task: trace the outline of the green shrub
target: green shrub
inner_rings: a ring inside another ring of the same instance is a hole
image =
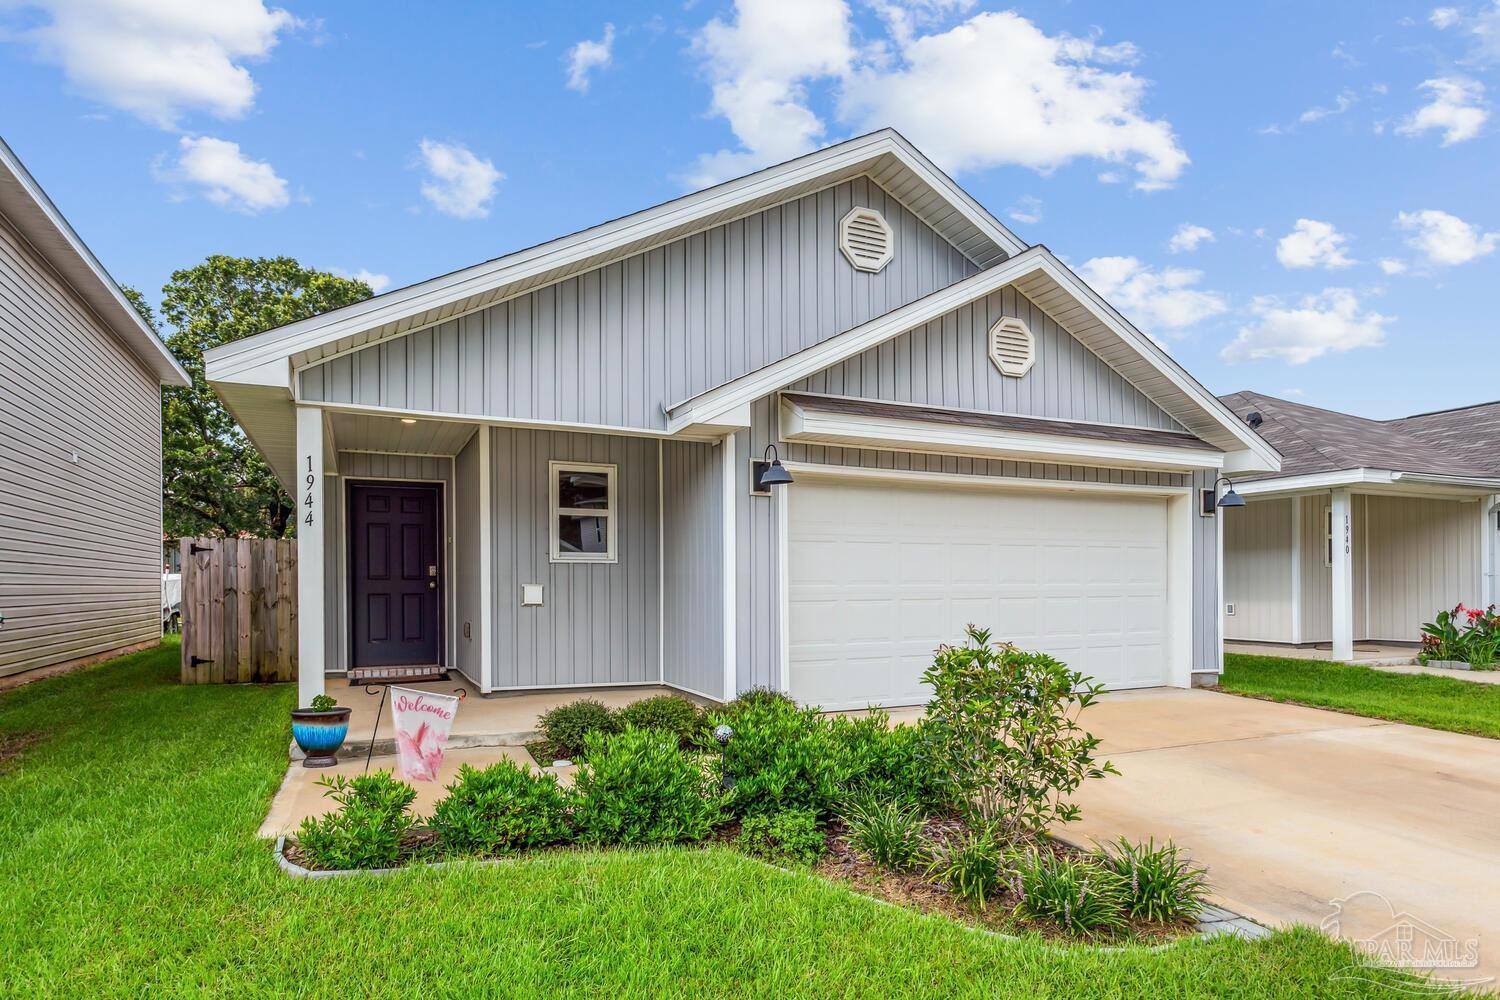
[[[984,909],[988,900],[1007,878],[1006,854],[1004,845],[988,830],[971,831],[955,841],[934,849],[929,861],[927,870],[929,876],[949,888],[955,895],[977,908]]]
[[[733,699],[724,705],[722,711],[727,714],[735,714],[745,709],[761,707],[770,704],[797,707],[795,702],[788,694],[766,687],[752,687],[740,693]]]
[[[431,826],[441,834],[445,849],[453,853],[496,855],[557,843],[569,837],[566,794],[558,785],[556,775],[532,770],[505,758],[482,770],[463,764],[456,781],[447,788],[448,795],[435,806]]]
[[[339,803],[339,809],[320,818],[306,817],[298,830],[297,843],[311,867],[322,869],[370,869],[391,867],[400,860],[403,838],[415,822],[408,809],[418,793],[411,786],[396,780],[388,770],[348,778],[342,775],[319,779],[325,794]]]
[[[748,854],[776,864],[787,866],[809,866],[817,862],[826,850],[826,838],[815,814],[809,810],[790,810],[779,813],[751,815],[744,819],[736,845]]]
[[[1041,850],[1034,850],[1022,856],[1016,863],[1016,875],[1021,895],[1018,912],[1031,917],[1047,920],[1067,930],[1086,934],[1116,930],[1123,926],[1129,885],[1117,872],[1092,859],[1055,854]]]
[[[1117,772],[1109,763],[1095,760],[1099,741],[1077,724],[1078,715],[1096,699],[1103,687],[1046,654],[1021,651],[1012,646],[991,643],[991,632],[970,625],[964,646],[941,646],[923,679],[935,691],[926,711],[934,746],[942,749],[941,770],[972,825],[989,829],[1009,844],[1027,834],[1040,834],[1052,823],[1075,820],[1079,809],[1065,800],[1086,780]]]
[[[610,734],[618,732],[621,728],[615,715],[599,701],[591,699],[582,699],[553,708],[542,715],[538,722],[538,729],[556,754],[578,760],[584,751],[587,735],[596,732]]]
[[[678,737],[679,744],[685,747],[692,745],[701,727],[701,712],[695,704],[683,697],[671,695],[661,695],[634,702],[619,710],[615,716],[621,728],[629,727],[660,730],[672,733]]]
[[[842,815],[849,832],[849,838],[854,847],[876,864],[886,868],[903,869],[913,864],[923,849],[924,818],[916,806],[896,800],[881,800],[865,794],[854,799],[843,808]]]
[[[820,819],[830,814],[840,788],[836,749],[828,723],[813,708],[802,709],[782,699],[766,698],[745,705],[732,712],[711,714],[707,724],[710,729],[725,722],[735,731],[722,754],[732,785],[729,808],[738,816],[802,809],[812,810]]]
[[[1108,847],[1101,847],[1098,852],[1099,862],[1122,877],[1126,891],[1125,909],[1132,916],[1158,922],[1170,922],[1195,918],[1205,905],[1208,888],[1205,871],[1191,863],[1171,840],[1159,848],[1152,839],[1143,844],[1132,844],[1123,837]]]
[[[591,733],[585,738],[583,761],[574,782],[575,802],[574,820],[583,841],[598,844],[652,844],[696,841],[707,837],[720,816],[720,796],[716,780],[694,755],[682,750],[671,735],[655,730],[629,729],[617,734]]]
[[[954,808],[939,764],[940,754],[931,743],[931,728],[924,723],[891,725],[885,712],[876,710],[860,718],[838,716],[829,721],[835,746],[841,785],[847,797],[871,796],[882,800],[898,800],[915,806],[925,813],[949,813]]]
[[[310,705],[311,710],[315,711],[324,712],[329,711],[337,707],[337,703],[334,698],[326,694],[318,694],[312,699]]]

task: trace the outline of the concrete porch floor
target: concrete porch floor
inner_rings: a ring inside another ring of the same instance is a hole
[[[1332,657],[1331,647],[1327,644],[1311,646],[1301,646],[1228,640],[1224,644],[1224,651],[1228,653],[1330,661]],[[1353,662],[1363,665],[1410,665],[1416,662],[1417,648],[1413,646],[1378,642],[1356,642]]]

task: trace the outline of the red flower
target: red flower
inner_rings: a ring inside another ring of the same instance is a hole
[[[1478,621],[1483,616],[1484,612],[1482,610],[1475,608],[1467,609],[1466,613],[1469,621],[1472,624]]]

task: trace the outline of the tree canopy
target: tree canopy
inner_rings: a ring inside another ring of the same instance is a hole
[[[368,298],[374,293],[365,282],[306,268],[290,257],[244,258],[216,255],[193,267],[176,271],[162,290],[161,319],[169,329],[164,341],[193,380],[190,388],[165,387],[162,400],[164,508],[164,532],[170,537],[206,535],[281,537],[294,527],[292,503],[262,458],[205,380],[203,355],[206,350]],[[124,291],[146,321],[156,328],[158,320],[142,296],[132,288]]]

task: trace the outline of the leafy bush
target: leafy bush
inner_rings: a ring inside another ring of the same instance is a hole
[[[1099,740],[1078,726],[1077,717],[1100,693],[1103,687],[1046,654],[1021,651],[1010,645],[992,644],[990,631],[969,625],[964,646],[942,646],[923,678],[935,691],[926,711],[934,745],[942,750],[941,769],[972,825],[992,830],[1009,844],[1027,833],[1041,833],[1050,823],[1076,819],[1079,809],[1065,800],[1084,780],[1118,772],[1108,763],[1095,760]]]
[[[691,745],[701,728],[701,712],[693,702],[679,696],[661,695],[634,702],[619,710],[615,716],[621,728],[632,727],[643,729],[655,729],[673,733],[678,737],[679,744],[685,747]]]
[[[985,908],[988,900],[1002,884],[1007,877],[1006,854],[1004,846],[988,829],[968,830],[959,840],[933,849],[927,868],[928,875],[949,888],[956,896],[981,909]]]
[[[773,704],[796,707],[795,701],[788,694],[766,687],[753,687],[741,692],[724,706],[722,711],[727,714],[736,714],[741,710]]]
[[[729,807],[738,816],[802,809],[812,810],[820,819],[828,815],[838,796],[840,787],[836,750],[829,725],[812,708],[799,708],[784,699],[764,698],[744,705],[734,711],[712,714],[708,721],[709,729],[726,722],[735,732],[724,749],[725,768],[733,781]]]
[[[338,706],[334,698],[326,694],[318,694],[312,700],[310,706],[311,710],[316,711],[323,712],[331,710]]]
[[[1118,929],[1123,926],[1129,886],[1117,872],[1093,859],[1053,854],[1046,851],[1034,850],[1019,858],[1016,867],[1016,877],[1021,893],[1018,911],[1028,916],[1048,920],[1067,930],[1087,934]]]
[[[1494,604],[1485,609],[1469,608],[1461,603],[1452,609],[1439,612],[1434,622],[1423,624],[1419,657],[1424,662],[1431,659],[1462,661],[1477,669],[1493,669],[1500,649],[1500,616]]]
[[[555,707],[541,716],[538,722],[538,729],[556,753],[569,758],[578,759],[584,751],[586,738],[593,732],[608,734],[618,732],[621,728],[615,715],[599,701],[591,699],[580,700]]]
[[[410,785],[397,781],[388,770],[348,778],[342,775],[319,779],[325,794],[339,803],[339,809],[320,818],[306,817],[298,830],[297,844],[312,867],[322,869],[370,869],[390,867],[400,860],[403,838],[415,822],[409,811],[417,793]]]
[[[755,857],[785,866],[812,865],[822,856],[826,848],[826,839],[815,814],[809,810],[789,810],[773,814],[759,814],[746,817],[736,842],[740,849]]]
[[[881,800],[867,794],[854,799],[843,808],[842,815],[848,829],[850,842],[876,864],[886,868],[901,869],[913,865],[923,848],[924,817],[916,806],[895,800]]]
[[[1123,837],[1108,847],[1100,847],[1098,854],[1100,863],[1122,877],[1126,890],[1125,909],[1132,916],[1159,922],[1168,922],[1195,918],[1204,906],[1208,890],[1205,871],[1191,863],[1171,841],[1159,848],[1152,839],[1143,844],[1132,844]]]
[[[552,844],[569,838],[566,794],[558,785],[556,775],[531,770],[505,758],[482,770],[463,765],[455,782],[447,788],[448,795],[436,805],[431,824],[442,836],[445,849],[455,853],[496,855]]]
[[[940,754],[931,744],[932,729],[923,722],[891,726],[885,712],[876,710],[861,718],[835,717],[829,722],[836,751],[841,784],[847,796],[870,796],[885,800],[898,800],[915,806],[924,812],[947,813],[953,808],[939,764]]]
[[[720,796],[715,779],[694,756],[682,750],[671,735],[655,730],[629,729],[615,735],[596,731],[585,737],[583,763],[575,778],[575,823],[583,840],[597,844],[658,844],[701,840],[709,834],[720,815]]]

